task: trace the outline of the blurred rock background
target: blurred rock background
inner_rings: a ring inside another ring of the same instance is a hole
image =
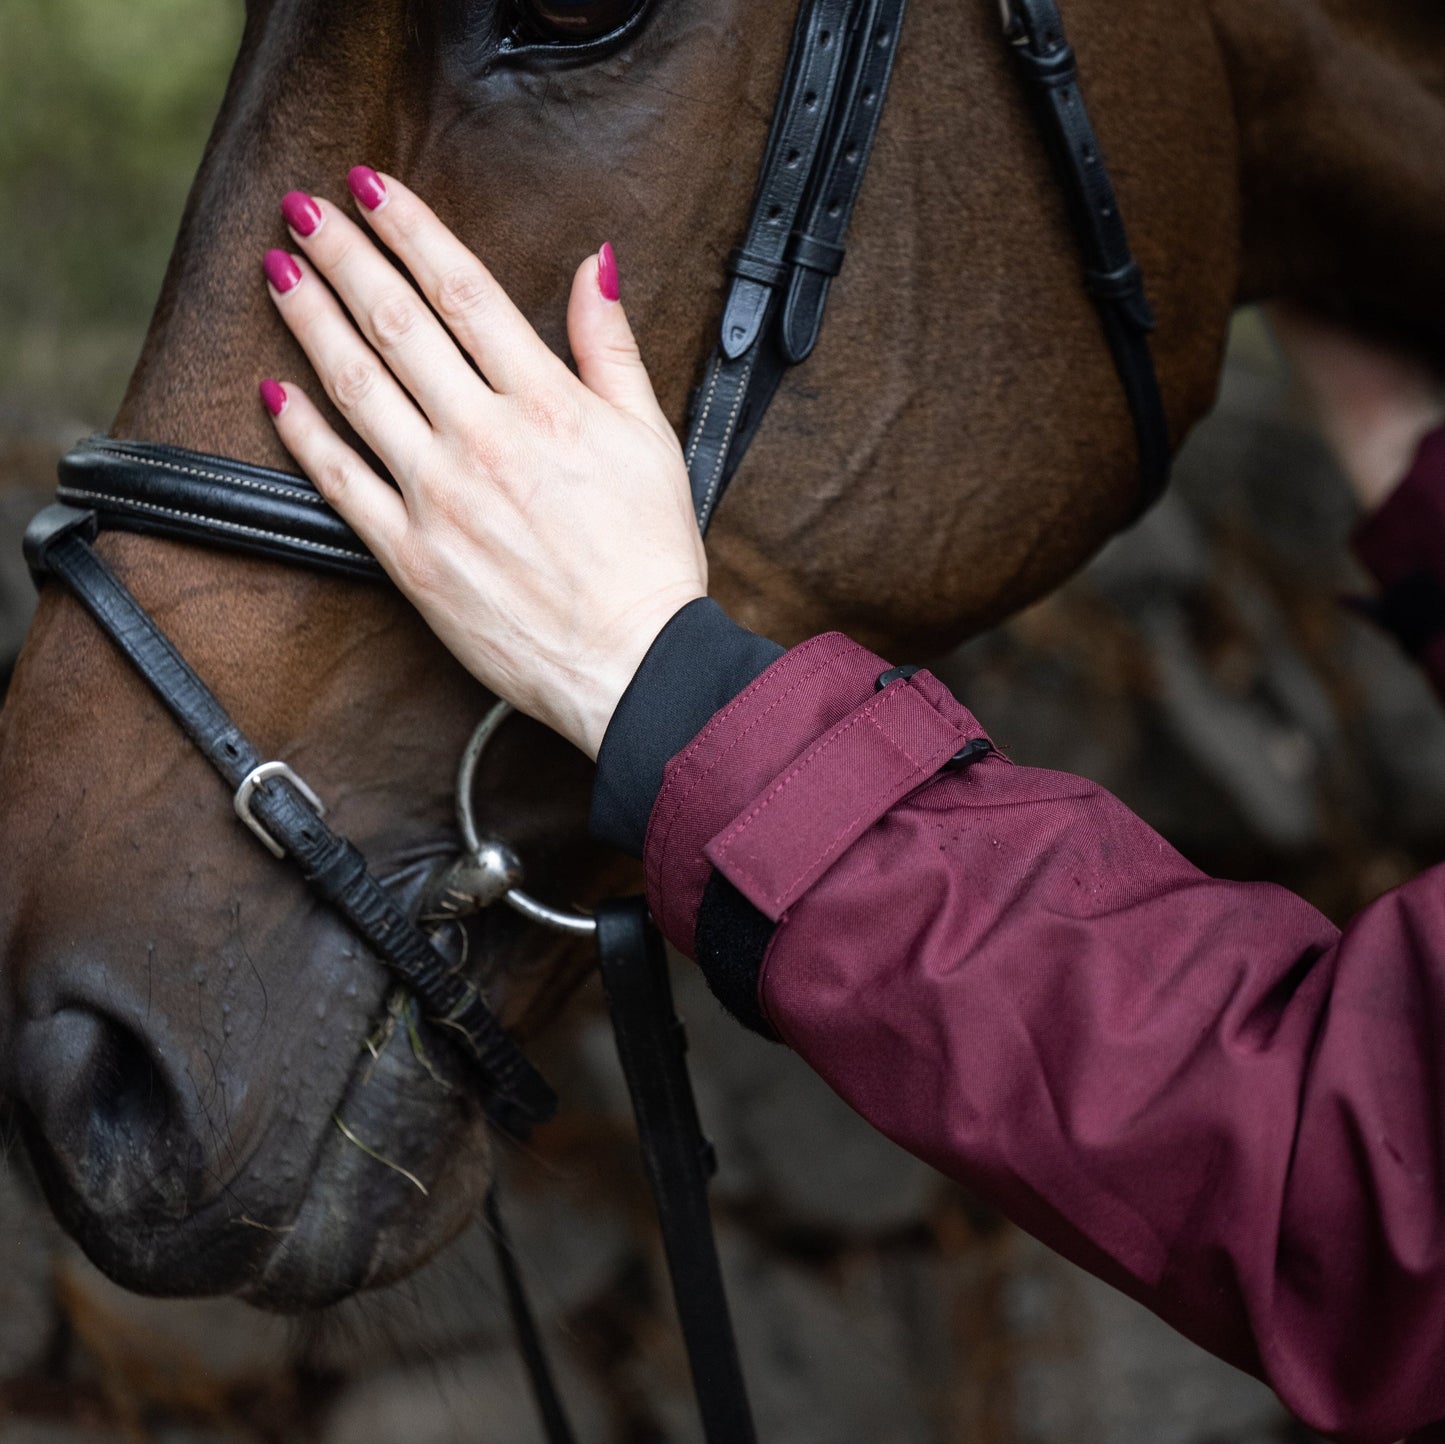
[[[1168,497],[1065,591],[947,660],[942,670],[1019,761],[1077,771],[1108,785],[1206,870],[1287,883],[1339,919],[1440,856],[1445,808],[1445,724],[1412,668],[1337,600],[1365,586],[1345,556],[1353,504],[1300,418],[1263,326],[1241,317],[1218,411],[1189,444]],[[686,966],[676,970],[704,1112],[724,1163],[714,1192],[736,1316],[765,1440],[802,1444],[1279,1444],[1307,1439],[1262,1387],[1204,1355],[1126,1300],[1074,1270],[860,1125],[804,1067],[726,1022]],[[417,1279],[310,1321],[278,1321],[227,1301],[172,1303],[134,1299],[100,1279],[47,1219],[14,1149],[0,1148],[0,1444],[528,1444],[540,1438],[508,1332],[486,1235],[480,1227]],[[0,180],[7,202],[0,255],[0,667],[14,657],[31,603],[18,540],[66,444],[109,420],[137,347],[240,28],[240,0],[6,0],[0,11]],[[551,1047],[569,1110],[533,1152],[512,1159],[508,1209],[585,1443],[689,1444],[698,1437],[622,1088],[596,988],[585,991]]]

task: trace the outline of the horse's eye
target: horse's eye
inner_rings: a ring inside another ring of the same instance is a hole
[[[517,0],[518,8],[532,30],[541,38],[562,41],[585,42],[600,38],[620,28],[636,17],[647,4],[647,0]]]

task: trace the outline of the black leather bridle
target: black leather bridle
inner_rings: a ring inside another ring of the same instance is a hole
[[[275,855],[290,858],[314,892],[337,911],[468,1059],[493,1122],[518,1138],[555,1113],[557,1098],[500,1023],[483,994],[371,873],[358,849],[327,826],[321,801],[284,762],[265,760],[91,544],[99,529],[118,529],[216,546],[350,577],[382,580],[382,570],[355,535],[302,477],[167,446],[94,438],[62,459],[57,503],[40,512],[26,534],[26,553],[37,582],[50,575],[65,584],[142,676],[227,784],[240,817]],[[806,360],[816,343],[886,95],[906,0],[803,0],[745,236],[727,262],[728,284],[719,338],[693,400],[685,451],[699,525],[705,532],[787,369]],[[661,942],[640,898],[603,904],[595,919],[602,973],[657,1206],[706,1437],[713,1444],[750,1444],[755,1436],[712,1234],[705,1189],[715,1164],[697,1118]],[[1084,277],[1133,418],[1139,450],[1138,510],[1153,502],[1168,476],[1170,441],[1148,339],[1155,325],[1113,188],[1086,110],[1055,0],[1003,0],[1005,33],[1041,126],[1083,256]],[[487,1204],[518,1332],[550,1444],[572,1441],[494,1197]]]

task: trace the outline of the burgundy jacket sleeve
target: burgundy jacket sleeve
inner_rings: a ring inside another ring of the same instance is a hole
[[[766,924],[757,1002],[768,1023],[862,1115],[903,1146],[996,1203],[1034,1235],[1144,1303],[1205,1347],[1268,1381],[1299,1416],[1320,1431],[1386,1444],[1445,1416],[1445,871],[1436,869],[1367,908],[1343,932],[1283,888],[1218,881],[1198,872],[1111,795],[1076,777],[1016,766],[995,754],[958,773],[945,766],[981,727],[929,672],[876,689],[887,662],[835,634],[791,650],[720,711],[667,766],[646,839],[652,913],[676,946],[694,952],[703,894],[722,877]]]
[[[1420,663],[1440,696],[1445,700],[1445,428],[1426,438],[1408,475],[1384,504],[1358,527],[1354,539],[1356,553],[1381,585],[1381,597],[1373,609],[1378,619],[1393,632]]]

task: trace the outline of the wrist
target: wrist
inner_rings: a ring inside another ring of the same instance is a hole
[[[643,854],[648,823],[668,763],[728,704],[783,655],[782,647],[736,624],[715,602],[703,597],[680,608],[663,626],[638,667],[612,717],[598,755],[589,825],[595,839],[638,858]]]
[[[554,725],[590,758],[596,760],[605,734],[623,696],[652,645],[669,621],[684,607],[706,595],[705,590],[693,582],[662,590],[622,616],[592,648],[593,664],[570,695],[567,719]]]

